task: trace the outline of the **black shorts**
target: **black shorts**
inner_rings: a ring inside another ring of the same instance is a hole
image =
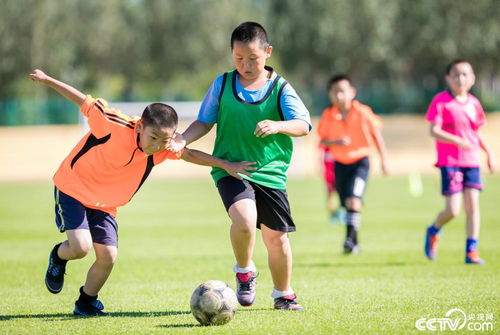
[[[227,212],[234,202],[244,199],[251,199],[255,201],[257,210],[257,220],[256,225],[259,230],[262,223],[267,227],[273,230],[287,232],[291,232],[296,231],[296,227],[291,216],[291,211],[287,196],[287,192],[283,190],[269,188],[247,180],[239,180],[233,177],[229,176],[220,179],[217,183],[217,187]]]
[[[337,161],[336,160],[334,168],[335,174],[335,181],[340,200],[342,206],[345,206],[345,199],[353,197],[363,199],[363,197],[366,187],[370,166],[368,157],[365,157],[351,164],[343,164]]]
[[[113,246],[117,246],[118,240],[118,227],[115,218],[110,214],[106,212],[86,207],[76,199],[62,192],[56,187],[54,188],[55,208],[55,218],[56,224],[60,232],[69,230],[84,229],[89,230],[94,243]]]

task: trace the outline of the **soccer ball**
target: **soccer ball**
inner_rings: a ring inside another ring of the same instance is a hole
[[[192,313],[198,322],[203,325],[222,325],[227,323],[233,318],[237,308],[237,299],[233,290],[224,282],[216,280],[210,280],[198,286],[193,293],[190,300],[190,304]]]

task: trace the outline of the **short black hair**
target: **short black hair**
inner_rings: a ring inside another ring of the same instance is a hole
[[[344,74],[337,74],[333,76],[332,76],[328,82],[327,87],[327,91],[329,91],[333,85],[340,81],[344,80],[348,81],[351,86],[353,86],[352,80],[351,79],[348,75]]]
[[[461,63],[467,63],[471,65],[472,68],[472,66],[470,62],[464,59],[456,59],[452,61],[446,66],[446,75],[449,75],[451,72],[454,66]]]
[[[144,126],[152,126],[156,128],[177,128],[178,122],[178,116],[174,108],[168,105],[161,103],[152,103],[146,107],[142,115],[142,122]]]
[[[267,33],[263,26],[258,23],[254,22],[243,22],[233,30],[230,41],[231,49],[233,49],[234,42],[237,41],[245,43],[249,43],[255,40],[258,40],[263,48],[267,48],[270,44],[268,38]]]

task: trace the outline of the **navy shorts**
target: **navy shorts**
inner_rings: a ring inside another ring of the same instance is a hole
[[[449,195],[462,192],[464,188],[472,188],[482,190],[483,187],[480,176],[480,171],[479,167],[440,167],[441,172],[442,184],[441,191],[443,195]]]
[[[256,227],[260,229],[261,223],[273,230],[287,232],[291,232],[296,231],[296,227],[291,216],[291,212],[286,190],[282,190],[269,188],[247,180],[240,180],[230,176],[228,176],[220,179],[217,183],[217,187],[227,212],[232,204],[242,199],[251,199],[255,201],[257,210],[257,218]]]
[[[370,166],[368,157],[365,157],[351,164],[343,164],[337,161],[336,161],[334,166],[335,176],[335,181],[340,200],[342,206],[345,206],[345,199],[354,197],[362,200],[366,189],[366,187]]]
[[[94,243],[106,245],[117,246],[118,238],[117,233],[118,229],[116,220],[111,214],[95,209],[87,208],[77,200],[66,194],[60,191],[55,186],[54,190],[55,204],[55,217],[56,225],[61,233],[67,230],[84,229],[89,230]]]

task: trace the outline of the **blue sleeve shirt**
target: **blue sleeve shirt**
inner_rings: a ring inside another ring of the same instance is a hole
[[[310,130],[312,129],[309,112],[296,92],[290,84],[288,83],[283,89],[280,99],[280,104],[283,114],[285,120],[299,119],[305,121],[308,125]],[[198,121],[209,124],[216,123],[219,109],[219,96],[221,92],[222,86],[223,75],[219,75],[214,81],[210,87],[201,105],[197,119]],[[254,91],[250,91],[243,88],[239,82],[239,80],[236,80],[236,91],[239,97],[245,101],[250,102],[260,101],[266,94],[275,79],[271,77],[261,89]],[[236,79],[238,79],[238,74],[236,74]]]

